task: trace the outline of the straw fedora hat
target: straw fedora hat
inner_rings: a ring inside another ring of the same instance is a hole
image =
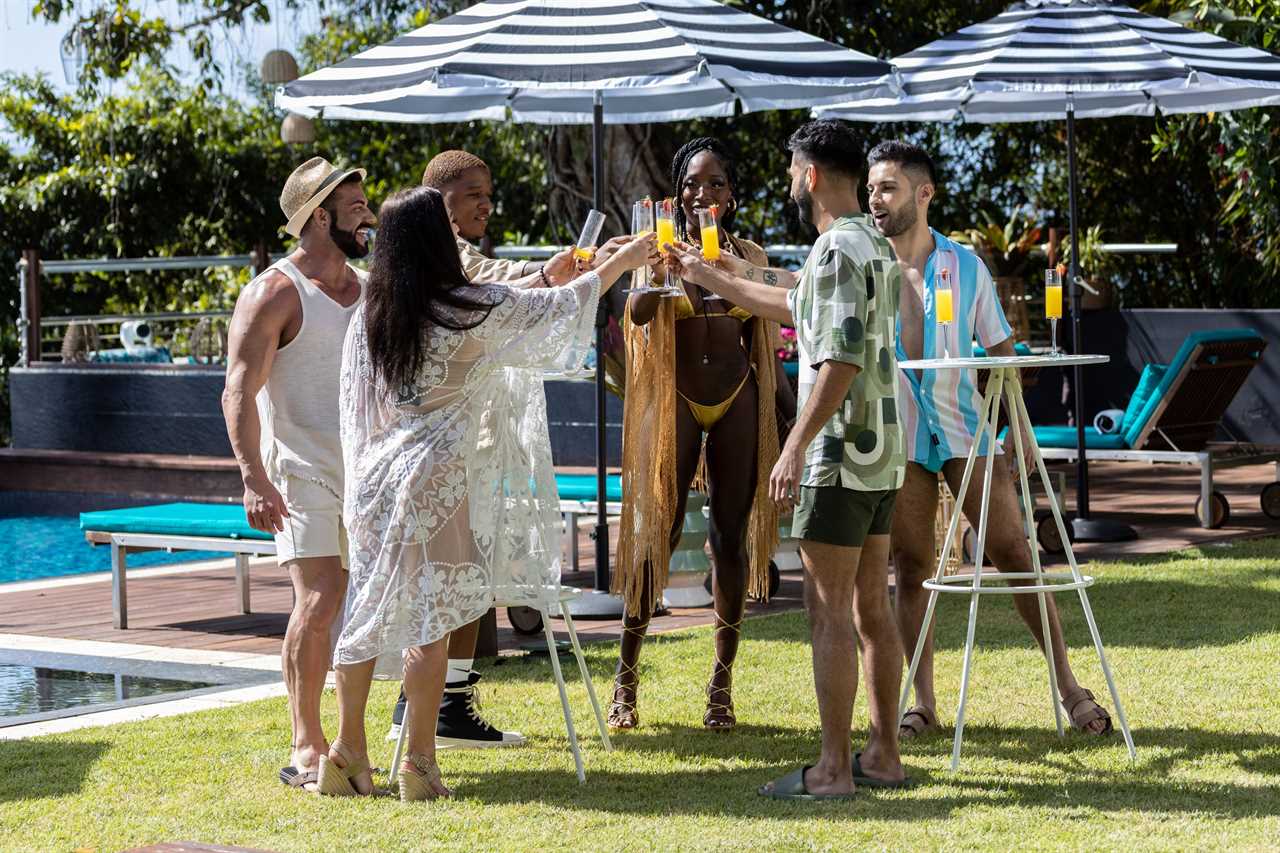
[[[348,177],[357,174],[362,181],[367,175],[366,170],[361,168],[341,170],[322,157],[316,156],[296,168],[286,182],[279,200],[281,208],[287,219],[286,232],[295,238],[299,237],[304,226],[315,209]]]

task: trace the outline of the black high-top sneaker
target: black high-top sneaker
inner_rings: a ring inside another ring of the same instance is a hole
[[[436,732],[436,749],[459,748],[485,748],[521,745],[527,740],[519,732],[504,732],[490,725],[482,716],[475,686],[482,676],[473,670],[465,681],[445,685]]]

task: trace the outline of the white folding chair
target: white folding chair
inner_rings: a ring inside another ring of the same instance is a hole
[[[569,741],[579,782],[585,783],[585,771],[570,707],[551,622],[550,606],[543,604],[535,607],[540,613],[552,668],[559,693]],[[613,751],[607,728],[582,651],[568,607],[568,602],[580,596],[582,591],[572,587],[560,587],[558,593],[558,604],[592,707],[605,751]],[[391,772],[394,777],[400,764],[405,738],[411,724],[412,707],[406,703],[405,712],[395,749]],[[505,602],[500,600],[495,602],[495,606],[501,607],[515,605],[534,606],[525,601]]]

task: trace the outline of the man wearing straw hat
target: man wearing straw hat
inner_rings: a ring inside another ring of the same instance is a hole
[[[294,588],[294,603],[282,648],[282,669],[288,693],[292,727],[291,762],[279,772],[281,781],[295,788],[314,789],[319,758],[329,750],[320,720],[320,700],[331,658],[331,635],[346,590],[346,545],[342,519],[343,463],[339,432],[339,378],[341,354],[348,323],[362,303],[364,275],[347,262],[368,255],[370,231],[376,222],[362,188],[365,169],[339,169],[319,156],[300,165],[287,179],[280,200],[288,234],[299,240],[296,249],[250,281],[239,296],[230,324],[227,378],[222,400],[229,437],[242,474],[246,515],[251,527],[275,535],[278,563],[288,571]]]

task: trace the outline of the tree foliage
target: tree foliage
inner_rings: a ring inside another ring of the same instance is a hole
[[[277,198],[281,182],[295,164],[315,153],[370,169],[369,192],[375,203],[397,188],[416,184],[428,159],[444,148],[467,147],[493,166],[499,204],[490,229],[495,242],[567,242],[591,200],[590,130],[490,123],[398,125],[319,120],[315,146],[289,149],[278,138],[279,114],[265,86],[247,103],[219,91],[224,74],[214,42],[244,21],[267,21],[284,10],[318,9],[323,26],[305,37],[298,52],[303,74],[466,6],[458,0],[377,0],[178,0],[178,19],[161,19],[147,0],[106,0],[92,4],[39,0],[35,13],[78,32],[86,60],[77,92],[61,95],[45,80],[7,75],[0,79],[0,117],[24,143],[22,154],[0,147],[0,264],[11,271],[23,247],[37,246],[46,258],[247,252],[258,240],[283,250]],[[1177,255],[1117,258],[1107,269],[1126,307],[1267,307],[1280,273],[1280,110],[1269,108],[1210,115],[1078,121],[1081,218],[1108,242],[1177,242]],[[919,141],[935,153],[943,179],[930,221],[943,233],[1007,220],[1015,210],[1029,210],[1038,225],[1066,230],[1067,210],[1065,127],[1061,121],[990,126],[951,124],[861,125],[867,146],[892,135]],[[802,242],[810,237],[786,211],[785,139],[806,114],[792,110],[655,126],[607,128],[606,211],[625,224],[631,198],[670,192],[667,168],[676,146],[693,135],[718,134],[739,152],[739,229],[764,242]],[[1002,11],[1007,0],[936,3],[925,0],[730,0],[736,7],[886,59]],[[244,275],[137,275],[46,279],[45,314],[229,306]],[[1144,0],[1138,8],[1259,48],[1278,49],[1276,0]],[[9,290],[0,310],[0,357],[12,364],[17,294]],[[183,80],[165,61],[175,45],[186,45],[198,63],[196,80]]]

